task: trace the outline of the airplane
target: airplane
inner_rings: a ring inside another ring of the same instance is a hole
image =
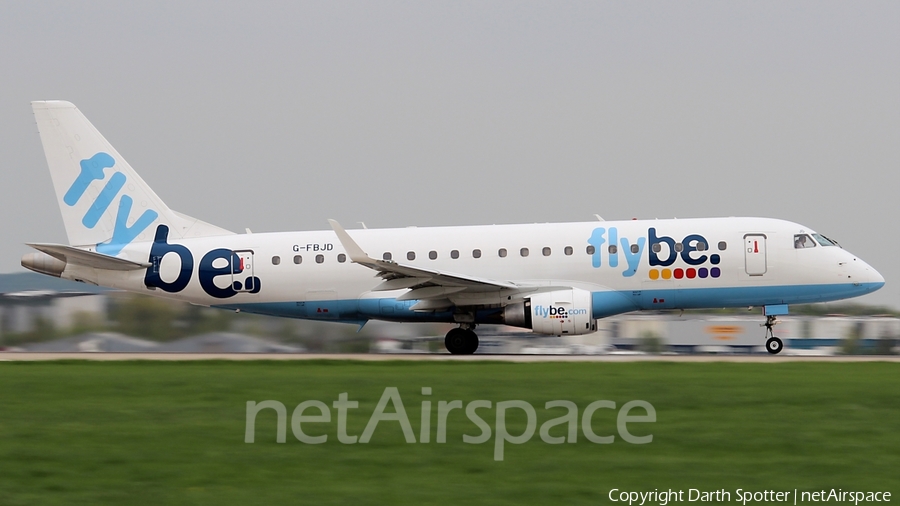
[[[458,325],[446,334],[445,345],[451,354],[472,354],[478,349],[477,325],[500,324],[524,328],[542,335],[568,336],[595,332],[597,319],[635,311],[738,307],[763,307],[766,351],[777,355],[784,343],[772,332],[778,316],[788,314],[789,305],[858,297],[883,287],[885,280],[875,269],[833,241],[803,225],[778,219],[743,217],[415,228],[347,230],[331,219],[329,229],[316,231],[238,234],[170,209],[75,106],[64,101],[35,101],[32,106],[70,244],[33,243],[20,263],[30,270],[62,278],[229,310],[314,320],[364,324],[371,319],[398,322],[444,322]]]

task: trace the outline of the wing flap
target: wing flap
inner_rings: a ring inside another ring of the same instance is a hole
[[[417,285],[422,285],[431,281],[432,278],[428,277],[399,277],[386,280],[371,290],[374,291],[389,291],[410,288]]]
[[[466,287],[452,286],[427,286],[413,289],[396,298],[397,301],[416,300],[430,299],[445,298],[447,295],[466,290]]]
[[[441,299],[431,299],[421,300],[409,308],[413,311],[422,312],[444,310],[453,307],[455,304],[448,299],[443,298]]]

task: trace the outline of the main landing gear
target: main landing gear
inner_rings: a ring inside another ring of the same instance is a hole
[[[472,354],[477,350],[479,343],[478,338],[474,330],[475,326],[472,324],[461,324],[460,327],[452,329],[448,332],[445,338],[445,346],[450,353],[455,355]]]
[[[772,315],[768,315],[765,324],[760,325],[766,327],[766,335],[768,339],[766,341],[766,350],[771,354],[777,354],[782,351],[784,345],[783,344],[782,340],[774,336],[773,327],[778,323],[776,320],[776,316]]]

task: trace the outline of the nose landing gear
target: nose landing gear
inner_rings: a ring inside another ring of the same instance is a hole
[[[474,354],[478,347],[479,343],[478,338],[474,330],[474,324],[461,324],[460,327],[452,329],[448,332],[445,338],[445,345],[448,351],[452,354]]]
[[[766,327],[766,335],[768,339],[766,341],[766,350],[771,354],[777,354],[781,352],[784,346],[782,340],[774,336],[773,327],[778,323],[775,315],[767,315],[766,323],[760,325]]]

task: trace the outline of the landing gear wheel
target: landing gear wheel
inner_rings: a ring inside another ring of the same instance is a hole
[[[468,345],[467,347],[466,330],[459,328],[454,328],[448,332],[445,338],[445,347],[450,353],[455,355],[460,354],[467,354]]]
[[[445,338],[445,346],[450,353],[455,355],[472,354],[477,350],[479,344],[477,335],[471,330],[460,328],[454,328],[449,331]]]
[[[471,330],[465,330],[466,338],[466,354],[474,354],[477,349],[479,345],[479,341],[476,333]]]
[[[769,338],[766,342],[766,347],[767,351],[771,354],[777,354],[782,351],[783,347],[783,343],[781,339],[773,336]]]
[[[774,326],[778,323],[775,315],[767,315],[766,323],[760,325],[766,327],[766,335],[768,338],[766,341],[766,350],[771,354],[777,354],[781,352],[784,346],[782,340],[774,336],[773,330]]]

